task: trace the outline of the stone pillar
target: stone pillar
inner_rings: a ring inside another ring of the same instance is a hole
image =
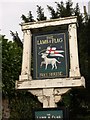
[[[78,55],[78,51],[77,38],[77,33],[76,24],[70,24],[68,29],[69,33],[69,44],[70,58],[70,70],[69,74],[70,72],[69,77],[80,77],[79,63]]]
[[[22,63],[22,67],[21,74],[19,80],[31,80],[32,79],[31,74],[31,37],[32,35],[30,30],[24,30],[23,33],[24,40],[23,47],[23,54]]]

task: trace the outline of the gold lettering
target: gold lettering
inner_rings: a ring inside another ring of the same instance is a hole
[[[47,44],[54,43],[59,43],[63,42],[63,39],[61,38],[54,38],[50,39],[40,40],[37,40],[37,45]]]
[[[51,77],[58,77],[64,74],[61,72],[50,72],[48,73],[40,73],[40,77],[44,78],[45,76],[45,78],[48,77],[46,78]]]

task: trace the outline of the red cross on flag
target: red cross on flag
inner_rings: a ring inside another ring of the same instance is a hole
[[[57,50],[56,47],[52,47],[51,49],[51,47],[47,47],[46,53],[50,54],[50,56],[57,56],[64,57],[64,55],[60,54],[64,52],[63,50]]]

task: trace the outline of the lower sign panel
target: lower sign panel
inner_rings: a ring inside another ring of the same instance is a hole
[[[42,108],[44,109],[39,110],[41,109],[37,110],[35,110],[34,113],[34,118],[32,119],[37,120],[68,120],[68,113],[66,108],[58,108],[60,109],[54,108]]]

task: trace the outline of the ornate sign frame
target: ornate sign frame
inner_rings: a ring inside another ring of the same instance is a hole
[[[77,17],[75,16],[71,16],[73,17],[68,17],[51,20],[42,21],[26,23],[22,23],[21,25],[23,33],[24,41],[23,46],[23,50],[22,67],[21,74],[19,77],[19,81],[16,81],[16,89],[25,89],[29,91],[33,94],[37,96],[38,96],[39,101],[43,103],[43,107],[55,107],[57,102],[61,99],[61,95],[68,91],[69,90],[73,87],[76,87],[85,86],[85,79],[80,74],[79,63],[78,52],[77,35],[77,31],[76,27],[77,21]],[[50,27],[62,26],[64,25],[68,25],[68,32],[69,42],[68,40],[69,48],[69,54],[70,66],[69,70],[68,77],[63,77],[65,78],[59,77],[47,78],[47,77],[42,80],[40,77],[38,80],[33,79],[31,75],[31,58],[32,50],[31,52],[32,46],[32,30],[35,29],[39,28]]]
[[[83,86],[84,82],[80,74],[79,64],[78,53],[77,36],[77,28],[76,30],[77,17],[75,16],[71,17],[69,17],[57,19],[44,21],[34,22],[29,23],[25,23],[21,24],[23,33],[24,33],[24,40],[23,51],[22,68],[21,74],[19,78],[19,81],[17,81],[16,88],[20,89],[25,88],[23,89],[28,88],[30,89],[37,88],[47,87],[47,88],[49,87],[53,88],[51,87],[70,87],[79,86]],[[50,26],[64,25],[67,24],[68,26],[69,40],[70,62],[69,77],[67,78],[60,78],[48,79],[44,79],[43,81],[39,79],[38,81],[33,80],[31,74],[31,49],[32,35],[31,30],[33,29],[45,27]],[[40,83],[39,85],[38,87],[38,83]]]

